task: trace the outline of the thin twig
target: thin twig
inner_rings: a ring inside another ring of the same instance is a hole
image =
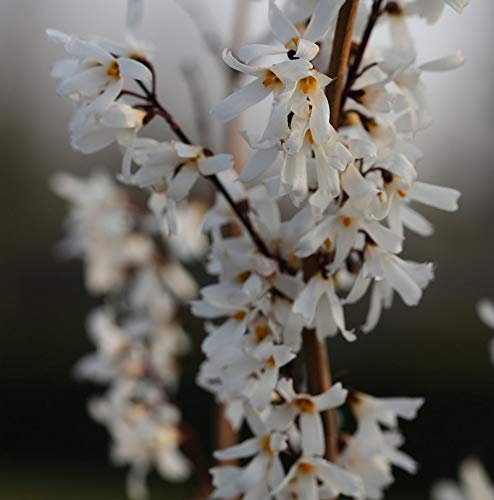
[[[334,127],[338,128],[340,117],[341,104],[346,74],[351,48],[353,31],[359,3],[359,0],[347,0],[340,10],[337,22],[329,70],[328,75],[336,80],[327,87],[327,94],[330,105],[331,113],[331,122]]]
[[[242,223],[260,252],[265,256],[279,262],[281,268],[287,268],[286,263],[273,255],[266,244],[262,239],[253,226],[248,216],[233,199],[230,194],[217,175],[213,174],[206,177],[224,197]],[[189,138],[174,119],[172,115],[161,105],[156,95],[150,91],[143,83],[137,82],[145,93],[149,101],[155,108],[152,112],[166,121],[172,130],[183,143],[191,145],[193,144]],[[206,153],[213,154],[212,152],[206,150]]]
[[[129,90],[122,90],[119,95],[118,98],[119,98],[122,96],[126,95],[130,96],[144,100],[147,100],[147,95],[143,95]]]
[[[366,50],[372,34],[377,22],[382,14],[382,8],[383,0],[374,0],[373,3],[371,12],[361,41],[356,52],[352,65],[350,66],[347,79],[340,104],[340,112],[343,110],[345,103],[354,84],[359,75],[359,71]],[[364,70],[361,70],[360,74],[362,74]]]
[[[239,204],[235,202],[225,187],[216,175],[205,176],[224,197],[242,223],[260,252],[268,258],[279,261],[270,251],[267,246],[258,233],[257,233],[250,220]]]

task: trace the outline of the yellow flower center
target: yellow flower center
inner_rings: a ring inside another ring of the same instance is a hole
[[[312,400],[308,398],[297,398],[292,401],[292,405],[296,407],[300,412],[305,413],[314,413],[316,409],[316,406]]]
[[[255,330],[255,335],[257,343],[263,342],[261,341],[268,336],[270,332],[269,327],[266,325],[259,325]]]
[[[248,280],[251,275],[251,272],[249,271],[244,271],[237,276],[237,281],[240,283],[244,283]]]
[[[310,76],[303,78],[298,81],[298,85],[300,89],[304,94],[308,94],[312,92],[317,88],[318,84],[317,80],[313,76]]]
[[[235,320],[240,321],[241,321],[245,318],[246,314],[244,311],[240,310],[235,312],[234,312],[232,316]]]
[[[352,223],[352,218],[346,216],[342,218],[342,223],[344,226],[348,228]]]
[[[310,129],[308,129],[306,133],[306,138],[310,144],[314,144],[315,141],[314,140],[312,133]]]
[[[315,468],[312,464],[306,463],[300,463],[298,467],[298,471],[303,474],[309,474],[313,472]]]
[[[265,454],[269,456],[273,456],[273,452],[270,445],[270,437],[269,435],[265,435],[260,438],[260,446],[262,450]]]
[[[265,363],[268,368],[274,368],[276,365],[276,361],[274,357],[275,356],[271,356],[267,359],[266,359]]]
[[[120,70],[117,61],[112,61],[109,65],[107,69],[107,75],[113,78],[118,80],[120,77]]]
[[[277,87],[282,86],[282,81],[277,77],[275,73],[269,70],[266,70],[265,75],[265,77],[262,83],[266,87]]]
[[[297,50],[299,39],[299,37],[294,37],[286,44],[286,48],[290,50]]]

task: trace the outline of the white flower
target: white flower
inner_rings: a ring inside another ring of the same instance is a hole
[[[167,218],[167,227],[171,234],[177,234],[176,205],[187,197],[201,175],[206,177],[231,169],[233,162],[232,156],[226,154],[210,155],[201,146],[194,146],[174,141],[160,142],[150,139],[137,139],[130,145],[122,166],[121,178],[123,182],[143,188],[151,188],[153,192],[150,201],[153,211],[159,220],[164,213]],[[132,172],[132,159],[139,167],[136,172]]]
[[[303,454],[324,456],[325,446],[323,425],[319,413],[331,409],[339,407],[345,402],[348,391],[342,388],[341,383],[334,384],[328,391],[316,396],[312,396],[307,394],[297,394],[293,387],[293,381],[286,379],[281,379],[278,384],[277,390],[286,402],[282,405],[273,407],[269,423],[274,429],[285,430],[291,425],[296,417],[300,417],[301,443]]]
[[[231,155],[224,154],[211,156],[207,154],[202,147],[189,145],[175,141],[160,143],[149,139],[137,140],[133,147],[134,160],[140,167],[137,172],[131,175],[127,172],[123,172],[123,179],[142,188],[152,188],[165,191],[170,198],[176,202],[183,200],[191,190],[200,175],[209,176],[231,168],[233,163]]]
[[[482,299],[477,305],[477,311],[481,319],[489,328],[494,329],[494,304],[491,300],[487,299]]]
[[[152,80],[151,72],[144,64],[128,57],[116,57],[93,41],[88,41],[53,30],[46,30],[50,41],[63,44],[66,52],[74,59],[61,61],[54,67],[53,75],[62,80],[58,87],[57,92],[61,95],[69,97],[77,102],[96,99],[103,92],[106,99],[111,101],[117,98],[124,86],[124,79],[137,80],[146,83]]]
[[[245,389],[244,394],[248,397],[249,401],[257,411],[262,411],[268,406],[272,399],[272,394],[275,389],[278,382],[280,368],[287,364],[296,357],[289,347],[281,345],[275,345],[271,343],[266,343],[261,346],[253,353],[254,357],[261,362],[261,368],[257,372],[257,378],[249,383]]]
[[[91,104],[77,109],[70,123],[71,144],[74,149],[86,154],[91,154],[107,147],[114,142],[126,147],[130,146],[138,132],[143,126],[143,121],[146,115],[145,111],[134,108],[123,102],[113,102],[107,106],[95,106]]]
[[[247,421],[254,434],[252,438],[232,447],[214,452],[215,459],[222,460],[240,459],[254,457],[243,469],[232,469],[228,467],[217,467],[212,469],[213,481],[218,490],[213,493],[213,498],[231,498],[231,494],[226,495],[227,491],[223,488],[235,488],[235,494],[244,494],[246,498],[263,498],[269,496],[269,489],[278,485],[284,476],[282,463],[278,457],[280,453],[287,448],[287,437],[278,432],[272,432],[254,411],[247,411]],[[224,474],[231,474],[235,471],[232,477],[228,477],[226,484],[222,481]]]
[[[345,447],[338,458],[338,464],[362,479],[364,487],[362,494],[359,498],[379,499],[383,498],[383,491],[393,483],[392,465],[397,466],[412,474],[416,472],[417,466],[414,460],[398,449],[404,443],[400,435],[396,433],[382,432],[376,424],[368,420],[360,424],[354,436],[347,438]]]
[[[128,484],[130,497],[137,500],[145,497],[145,479],[153,464],[165,479],[172,481],[182,481],[188,477],[191,471],[191,464],[182,454],[179,448],[182,439],[180,431],[176,427],[179,421],[180,414],[174,406],[160,400],[161,396],[158,388],[150,384],[122,381],[116,385],[103,397],[91,401],[89,408],[91,416],[108,427],[114,441],[112,449],[112,460],[118,465],[130,465]]]
[[[84,180],[65,174],[59,174],[53,177],[52,186],[57,194],[72,203],[70,218],[71,226],[63,248],[69,255],[84,256],[86,267],[86,285],[92,293],[104,293],[121,288],[125,281],[130,266],[148,264],[153,257],[154,247],[152,241],[133,230],[139,215],[139,208],[133,205],[127,195],[123,193],[111,179],[102,173],[97,173]]]
[[[481,464],[475,459],[472,458],[465,461],[460,468],[460,473],[461,485],[457,486],[453,481],[442,481],[435,485],[432,491],[432,496],[433,500],[494,500],[494,485],[490,480]]]
[[[308,328],[315,327],[317,332],[317,336],[321,340],[329,336],[334,336],[339,330],[348,341],[354,341],[356,338],[352,331],[346,329],[342,302],[335,292],[335,280],[331,277],[325,277],[320,273],[317,274],[311,278],[294,303],[293,308],[293,313],[302,315]]]
[[[287,497],[294,494],[299,498],[303,498],[307,500],[317,500],[320,498],[329,499],[337,497],[342,494],[355,498],[360,498],[363,490],[362,482],[358,477],[327,461],[322,458],[309,456],[302,456],[292,467],[282,482],[275,491],[275,493],[286,493]]]
[[[352,411],[359,421],[367,419],[393,428],[397,426],[398,422],[397,417],[413,420],[416,416],[417,412],[424,403],[424,399],[420,398],[376,398],[369,395],[358,392],[351,392],[349,399]]]
[[[465,8],[470,4],[470,0],[414,0],[408,8],[411,14],[417,14],[422,17],[423,17],[430,23],[436,22],[443,10],[444,5],[447,4],[457,12],[461,14]]]
[[[213,110],[213,114],[221,121],[228,121],[272,94],[279,96],[287,87],[296,91],[297,86],[296,81],[311,81],[310,88],[315,89],[320,87],[313,84],[316,79],[307,71],[313,68],[309,61],[313,59],[319,52],[319,48],[315,43],[324,37],[337,14],[343,2],[339,0],[335,2],[328,0],[320,0],[316,6],[311,20],[308,25],[303,37],[286,15],[276,6],[275,1],[271,0],[269,8],[269,18],[272,31],[277,39],[283,45],[275,46],[252,44],[241,47],[239,51],[240,62],[227,49],[223,54],[223,59],[234,70],[256,77],[252,82],[220,102]],[[261,57],[285,55],[289,57],[289,61],[283,61],[266,67],[248,66],[251,62]],[[320,91],[312,96],[319,101],[326,99]],[[320,79],[330,80],[323,75],[319,75]],[[329,120],[329,107],[326,112]],[[306,90],[310,89],[306,84]]]
[[[364,263],[351,291],[345,300],[345,304],[352,304],[357,302],[366,292],[374,280],[369,311],[365,325],[361,328],[365,332],[369,332],[376,326],[383,308],[391,307],[394,290],[408,306],[417,306],[422,296],[422,291],[433,278],[433,268],[431,264],[421,264],[409,261],[404,261],[397,256],[380,249],[372,244],[366,246],[364,253]]]
[[[306,77],[312,66],[309,62],[303,59],[292,61],[286,61],[274,64],[268,67],[263,67],[249,66],[241,62],[234,58],[230,51],[226,50],[223,53],[223,59],[232,69],[256,77],[253,81],[224,99],[213,108],[212,112],[215,117],[222,122],[226,122],[231,120],[249,108],[262,101],[271,95],[277,96],[282,92],[287,85],[293,85],[301,78]]]

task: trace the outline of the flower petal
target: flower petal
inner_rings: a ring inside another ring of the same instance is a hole
[[[338,14],[340,8],[344,4],[345,0],[320,0],[315,8],[308,26],[304,33],[304,38],[313,42],[317,42],[324,38],[333,22]]]
[[[256,78],[255,80],[230,95],[221,101],[213,108],[212,113],[216,118],[222,122],[228,122],[248,109],[263,100],[271,94],[271,89],[263,84],[259,78]]]
[[[277,39],[285,46],[290,40],[300,38],[300,33],[290,20],[276,5],[274,0],[270,0],[269,9],[269,20],[272,32]]]
[[[251,438],[239,444],[222,450],[218,450],[214,452],[214,457],[219,460],[227,460],[243,458],[249,457],[259,452],[260,448],[259,438]]]
[[[147,83],[151,82],[152,78],[152,74],[150,70],[143,64],[133,59],[123,57],[119,57],[117,61],[120,71],[121,76],[131,78],[142,82]]]

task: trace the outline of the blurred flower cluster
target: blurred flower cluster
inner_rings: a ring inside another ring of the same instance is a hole
[[[67,174],[58,174],[52,179],[53,190],[70,204],[67,236],[60,246],[65,255],[83,258],[88,292],[103,297],[103,305],[88,316],[87,329],[96,351],[80,360],[75,368],[76,376],[108,387],[104,394],[90,401],[89,410],[94,419],[106,426],[113,440],[111,455],[114,463],[129,465],[128,492],[134,498],[144,498],[146,492],[144,480],[150,469],[155,466],[165,480],[185,480],[190,475],[190,463],[180,450],[184,432],[179,410],[173,400],[181,372],[180,361],[188,352],[190,342],[177,319],[184,302],[196,296],[197,290],[195,281],[177,258],[186,256],[161,240],[158,226],[150,216],[142,199],[120,187],[105,173],[96,173],[84,180]],[[193,244],[196,252],[202,252],[201,242],[183,241],[185,250]]]

